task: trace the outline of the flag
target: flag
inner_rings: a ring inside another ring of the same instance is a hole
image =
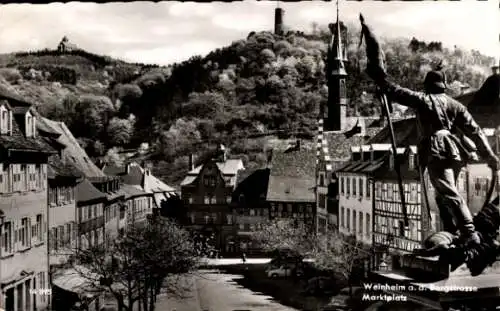
[[[362,44],[363,36],[365,40],[367,60],[367,72],[371,72],[387,74],[386,73],[385,55],[381,48],[377,38],[368,25],[365,24],[364,16],[360,13],[360,19],[362,27],[360,38],[360,45]]]

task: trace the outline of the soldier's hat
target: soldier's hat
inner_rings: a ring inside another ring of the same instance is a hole
[[[446,89],[446,76],[443,71],[439,70],[434,70],[427,73],[425,78],[424,81],[424,85],[427,86],[432,86],[437,87],[442,89]]]

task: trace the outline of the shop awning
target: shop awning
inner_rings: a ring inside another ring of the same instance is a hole
[[[64,290],[72,292],[80,295],[81,294],[88,293],[94,289],[93,283],[99,279],[98,275],[90,272],[87,268],[83,267],[78,267],[76,268],[68,269],[63,271],[58,275],[53,278],[53,285],[54,285]]]

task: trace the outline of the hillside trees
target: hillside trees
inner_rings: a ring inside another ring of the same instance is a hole
[[[100,94],[88,96],[88,92],[73,91],[90,81],[83,81],[89,74],[81,75],[76,86],[63,85],[72,95],[61,96],[61,103],[53,104],[50,109],[43,107],[43,113],[53,119],[65,121],[77,137],[98,141],[108,149],[112,147],[121,147],[125,144],[136,146],[143,142],[163,142],[156,149],[157,155],[180,156],[201,139],[214,138],[224,140],[229,148],[233,144],[240,144],[235,137],[250,133],[280,130],[309,137],[314,133],[320,104],[327,102],[325,66],[327,46],[331,38],[330,32],[323,26],[318,26],[313,34],[306,34],[290,31],[284,36],[277,37],[270,32],[253,32],[246,38],[216,50],[204,57],[196,56],[167,68],[153,68],[139,67],[98,57],[92,58],[94,71],[85,69],[95,75],[104,70],[114,82]],[[460,90],[456,80],[477,88],[489,74],[488,67],[493,60],[475,51],[467,51],[458,48],[450,49],[437,42],[425,42],[417,40],[380,38],[386,55],[388,72],[392,78],[403,86],[418,90],[421,86],[424,75],[440,59],[444,60],[451,94],[456,96]],[[345,42],[348,60],[346,64],[347,78],[348,114],[372,115],[378,113],[379,105],[376,101],[363,98],[363,93],[373,94],[373,83],[364,72],[366,65],[365,49],[359,48],[359,29],[350,24]],[[60,65],[78,71],[89,66],[88,54],[66,54]],[[175,126],[179,118],[199,133],[178,138],[172,137],[183,132]],[[42,53],[22,56],[29,64],[36,61],[35,57],[57,57],[46,51]],[[136,117],[132,131],[125,121],[131,113]],[[68,64],[70,55],[77,64]]]

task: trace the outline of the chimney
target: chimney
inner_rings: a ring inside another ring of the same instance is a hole
[[[125,169],[125,173],[127,176],[130,172],[130,168],[131,164],[129,163],[127,163]]]
[[[189,165],[189,169],[190,171],[194,170],[194,154],[190,153],[192,154],[189,154],[189,159],[188,161]]]
[[[275,10],[275,28],[274,33],[277,35],[283,35],[283,18],[284,10],[281,8],[277,7]]]
[[[219,146],[219,155],[218,157],[222,155],[222,161],[225,162],[227,161],[227,150],[225,146],[221,144]]]

